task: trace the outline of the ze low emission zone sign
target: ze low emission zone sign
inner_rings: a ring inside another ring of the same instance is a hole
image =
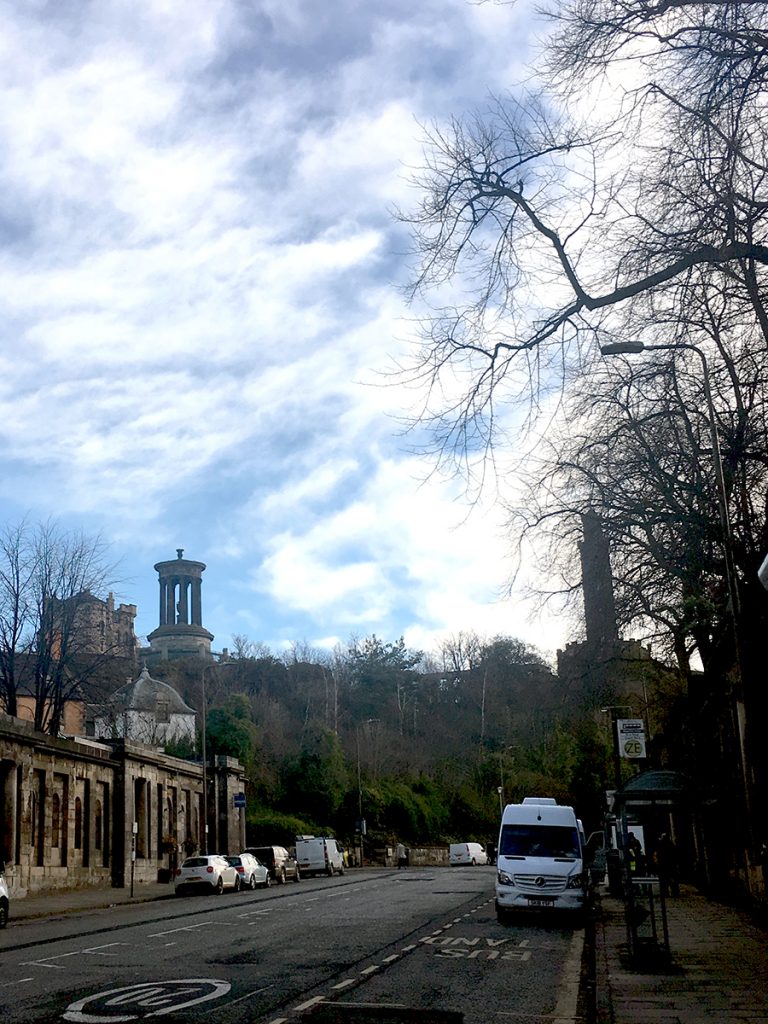
[[[643,721],[638,719],[619,719],[616,723],[618,735],[618,744],[620,756],[627,759],[646,758],[646,751]]]

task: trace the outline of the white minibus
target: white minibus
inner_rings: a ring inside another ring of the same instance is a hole
[[[520,910],[560,910],[583,912],[585,905],[587,888],[582,833],[573,808],[557,804],[553,798],[526,797],[521,804],[508,804],[503,811],[497,851],[497,875],[495,889],[497,918],[501,921],[513,912]]]

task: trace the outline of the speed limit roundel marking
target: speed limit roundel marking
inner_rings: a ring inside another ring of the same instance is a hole
[[[115,1024],[168,1014],[226,995],[231,987],[228,982],[216,979],[182,979],[182,980],[141,983],[114,989],[88,996],[69,1005],[62,1018],[80,1024]]]
[[[643,750],[643,744],[637,740],[627,740],[624,744],[624,750],[627,756],[634,757],[642,756]]]

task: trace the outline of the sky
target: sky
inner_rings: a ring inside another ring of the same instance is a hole
[[[460,480],[433,473],[401,431],[415,395],[382,384],[381,373],[414,342],[413,313],[402,296],[409,275],[408,234],[391,212],[417,201],[409,176],[421,159],[422,126],[469,112],[521,79],[538,28],[529,0],[511,6],[448,0],[123,0],[0,0],[0,482],[4,523],[49,520],[102,537],[120,567],[114,596],[138,607],[136,632],[143,637],[158,625],[158,581],[152,565],[177,554],[203,562],[203,621],[219,651],[239,635],[278,651],[294,642],[322,648],[370,634],[428,651],[459,630],[518,636],[550,655],[570,638],[562,619],[534,617],[520,590],[504,593],[513,565],[502,511],[491,493],[470,507]]]

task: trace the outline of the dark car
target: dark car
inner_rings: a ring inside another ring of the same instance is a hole
[[[271,877],[280,884],[284,884],[289,878],[298,883],[301,877],[299,867],[295,857],[286,848],[279,846],[246,847],[246,852],[252,855],[268,868]]]

